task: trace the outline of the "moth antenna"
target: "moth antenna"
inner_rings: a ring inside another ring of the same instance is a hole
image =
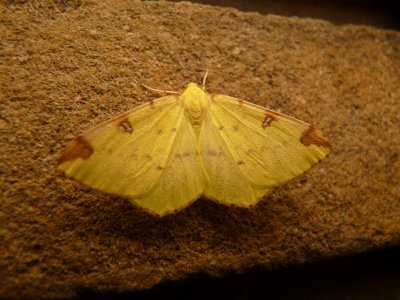
[[[206,79],[208,75],[209,71],[207,69],[203,79],[202,86],[202,88],[205,92],[205,87]]]
[[[143,85],[143,87],[152,91],[160,93],[175,94],[179,94],[179,92],[167,90],[156,89],[148,86],[144,84],[141,84],[142,87]]]

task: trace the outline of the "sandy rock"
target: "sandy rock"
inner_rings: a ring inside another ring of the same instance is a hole
[[[0,183],[0,297],[72,297],[83,287],[99,291],[110,290],[122,291],[149,288],[162,281],[180,279],[201,271],[217,276],[229,270],[240,272],[254,265],[269,269],[319,260],[400,243],[400,76],[400,33],[363,26],[336,26],[324,21],[243,13],[233,9],[184,3],[119,1],[68,1],[66,6],[43,1],[24,4],[1,4],[0,29]],[[252,209],[231,208],[202,199],[177,214],[160,219],[150,215],[122,199],[91,190],[61,176],[55,169],[56,161],[67,142],[82,131],[157,96],[139,85],[144,84],[161,89],[182,90],[190,80],[200,83],[206,69],[210,70],[206,90],[235,96],[285,113],[313,124],[330,140],[334,149],[327,159],[264,199]]]

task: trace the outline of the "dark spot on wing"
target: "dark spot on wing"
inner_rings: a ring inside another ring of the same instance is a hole
[[[129,120],[129,116],[126,114],[116,118],[113,122],[116,126],[122,127],[124,131],[129,133],[132,134],[134,130],[132,125]]]
[[[217,128],[220,130],[223,130],[224,129],[223,125],[221,125]]]
[[[133,128],[130,123],[129,121],[125,121],[123,122],[119,125],[123,127],[125,132],[128,132],[132,134],[133,132]]]
[[[155,104],[153,100],[150,100],[149,103],[150,108],[154,109],[155,108]]]
[[[211,150],[207,152],[208,155],[213,156],[217,156],[218,155],[215,151]]]
[[[243,160],[239,160],[238,163],[238,165],[240,165],[244,164],[244,161]]]
[[[254,153],[255,151],[252,149],[248,149],[246,152],[247,155],[250,155]]]
[[[262,124],[262,127],[265,128],[269,126],[272,122],[277,120],[278,118],[278,116],[270,111],[265,111],[265,118]]]
[[[58,164],[61,164],[67,161],[74,160],[78,158],[85,159],[89,158],[92,154],[93,154],[94,150],[90,143],[83,137],[82,136],[78,136],[78,137],[69,143],[66,148],[62,155],[58,160]]]
[[[262,124],[262,127],[264,128],[268,127],[272,122],[274,120],[270,117],[266,117]]]

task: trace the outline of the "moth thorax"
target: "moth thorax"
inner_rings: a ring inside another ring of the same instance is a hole
[[[190,83],[185,91],[181,94],[180,99],[184,105],[185,111],[190,120],[193,125],[200,125],[203,119],[204,113],[206,109],[207,105],[209,101],[209,95],[206,93],[195,84],[194,83]]]

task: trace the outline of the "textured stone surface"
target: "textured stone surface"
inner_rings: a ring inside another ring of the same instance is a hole
[[[400,243],[400,78],[399,33],[359,26],[336,26],[322,21],[261,15],[186,3],[111,1],[102,2],[70,1],[65,5],[40,2],[29,4],[1,4],[0,21],[0,145],[0,297],[70,297],[83,287],[98,291],[109,290],[121,291],[148,288],[162,281],[180,279],[201,271],[217,277],[229,270],[241,272],[255,265],[267,269],[322,260],[327,258]],[[66,142],[85,129],[158,96],[143,88],[139,84],[165,89],[182,90],[189,81],[201,82],[205,68],[210,70],[207,91],[224,93],[275,109],[313,124],[323,131],[335,149],[329,157],[303,175],[277,190],[250,210],[221,206],[203,198],[180,213],[160,219],[149,215],[124,200],[85,188],[57,174],[55,164]]]

